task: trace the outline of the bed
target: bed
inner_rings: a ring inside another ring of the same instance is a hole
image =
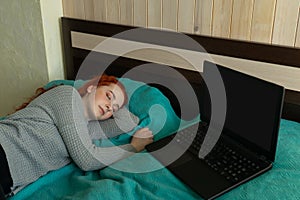
[[[265,79],[284,85],[286,89],[283,111],[280,127],[276,160],[272,169],[266,173],[222,195],[219,199],[300,199],[300,193],[300,136],[300,68],[300,49],[251,43],[240,41],[192,35],[182,35],[169,31],[137,28],[133,27],[67,18],[62,18],[62,26],[66,72],[66,80],[56,80],[48,83],[45,87],[61,84],[65,84],[78,87],[86,80],[97,74],[104,72],[119,77],[125,86],[130,97],[128,108],[140,118],[140,126],[148,126],[155,131],[155,141],[169,134],[198,120],[198,115],[191,109],[182,105],[177,95],[185,96],[184,92],[174,92],[171,87],[183,83],[187,80],[192,89],[196,91],[202,89],[203,81],[197,71],[202,69],[197,63],[191,67],[190,63],[194,63],[189,56],[200,52],[205,54],[200,59],[213,59],[234,68],[237,60],[244,62],[246,67],[238,70],[245,70],[249,73],[266,74]],[[85,172],[72,163],[58,170],[50,172],[9,199],[13,200],[32,199],[155,199],[202,199],[198,195],[166,169],[147,152],[143,152],[117,162],[112,165],[101,170]],[[128,143],[132,131],[111,139],[116,144]],[[102,47],[95,45],[108,38],[112,38],[106,46]],[[109,141],[94,141],[101,146],[109,145]],[[177,41],[183,36],[191,45]],[[127,49],[127,44],[130,48],[126,51],[120,52],[111,47],[123,47],[115,49]],[[282,73],[277,77],[270,77],[270,70],[275,73]],[[174,54],[182,55],[183,59],[177,60]],[[148,171],[149,166],[156,170]],[[138,49],[147,49],[140,53]],[[169,51],[173,54],[162,54]],[[267,64],[260,67],[261,62]],[[201,48],[196,44],[201,44]],[[253,70],[250,66],[255,66]]]

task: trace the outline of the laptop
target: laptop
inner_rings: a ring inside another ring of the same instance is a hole
[[[223,81],[226,95],[226,104],[225,121],[221,122],[211,120],[212,111],[210,93],[206,85],[202,91],[199,99],[200,115],[200,121],[173,134],[151,144],[146,146],[147,151],[151,153],[154,157],[164,165],[176,176],[189,186],[204,199],[213,199],[238,186],[258,176],[271,169],[275,159],[276,148],[284,96],[285,91],[283,87],[278,85],[225,67],[205,60],[203,67],[203,76],[210,72],[213,67],[217,68]],[[210,151],[203,157],[199,156],[199,152],[207,136],[209,126],[213,124],[223,124],[219,136],[216,140],[211,151]],[[182,152],[174,161],[170,162],[170,157],[175,153]],[[166,151],[160,151],[170,144],[172,144],[170,148]]]

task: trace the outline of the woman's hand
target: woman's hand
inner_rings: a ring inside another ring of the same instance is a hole
[[[149,130],[149,128],[142,128],[135,132],[135,133],[132,138],[131,143],[132,146],[139,152],[145,149],[145,146],[153,142],[153,136],[152,131]]]

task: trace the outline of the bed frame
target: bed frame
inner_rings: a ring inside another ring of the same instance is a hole
[[[198,42],[209,53],[229,57],[282,65],[293,68],[300,68],[300,49],[288,47],[278,46],[233,40],[195,35],[187,34],[186,35]],[[64,49],[66,79],[74,80],[76,78],[89,78],[94,74],[83,74],[82,77],[77,77],[78,70],[84,60],[91,51],[86,49],[77,48],[72,45],[72,32],[78,32],[101,36],[110,37],[122,32],[136,28],[136,27],[89,21],[63,17],[61,22],[62,26]],[[295,90],[286,89],[282,118],[295,121],[300,122],[300,92]],[[125,73],[136,66],[143,64],[149,63],[148,61],[135,59],[126,57],[118,57],[105,71],[105,73],[120,77]],[[175,69],[188,79],[195,90],[200,89],[203,84],[202,78],[196,73],[190,70],[175,67]],[[150,38],[159,38],[162,32],[171,36],[175,33],[158,30],[148,29],[146,31],[154,37],[145,38],[139,38],[129,39],[138,42],[143,41],[155,45],[158,41]],[[176,113],[180,114],[180,106],[173,93],[168,88],[158,84],[151,84],[159,89],[169,98]],[[100,66],[113,56],[106,53],[92,52],[94,60],[89,63],[92,66]],[[160,45],[181,49],[185,47],[168,40],[159,40]],[[167,79],[176,83],[177,80],[173,80],[172,75],[158,74],[153,74],[145,72],[154,77],[158,77],[163,79]],[[193,117],[193,113],[191,116],[183,116],[183,118],[187,118]],[[121,39],[126,40],[129,38],[122,38]],[[196,50],[191,48],[186,50]],[[138,77],[133,78],[138,80]]]

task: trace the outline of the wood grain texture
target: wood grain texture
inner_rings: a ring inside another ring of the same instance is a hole
[[[107,22],[112,23],[120,23],[120,9],[119,0],[107,0]]]
[[[92,20],[111,23],[137,26],[142,27],[166,28],[181,32],[217,37],[238,39],[255,42],[296,47],[300,47],[300,35],[299,14],[300,0],[203,0],[83,0],[62,0],[64,16],[74,18]]]
[[[290,46],[294,46],[296,34],[296,30],[298,19],[298,17],[300,2],[299,0],[289,0],[287,4],[287,0],[277,0],[275,19],[274,26],[272,42],[272,44],[277,44]]]
[[[72,9],[70,9],[71,4],[70,6],[71,0],[62,0],[63,12],[64,17],[72,17]]]
[[[178,19],[178,31],[188,33],[193,33],[194,31],[194,16],[195,4],[195,0],[179,0]]]
[[[133,20],[134,26],[145,27],[147,27],[147,0],[134,0],[133,7],[134,7],[133,16]]]
[[[295,41],[295,47],[300,48],[300,8],[299,6],[298,18],[297,27],[297,31]]]
[[[178,20],[177,22],[178,16],[177,18],[178,8],[178,0],[163,0],[162,3],[162,28],[169,29],[177,31],[178,28],[177,25]]]
[[[161,0],[148,0],[148,27],[159,28],[163,27],[162,26],[162,4]]]
[[[85,19],[88,20],[95,20],[94,5],[94,0],[87,0],[83,1],[84,3],[84,7]]]
[[[209,0],[196,0],[195,7],[195,16],[194,29],[194,33],[197,34],[211,36],[212,32],[212,20],[213,14],[212,16],[213,6],[213,2],[215,1]]]
[[[251,33],[250,40],[253,41],[266,43],[270,44],[272,40],[272,33],[274,21],[275,9],[276,4],[276,0],[260,0],[258,1],[254,1],[253,17],[252,20]]]
[[[293,90],[300,91],[300,68],[293,67],[289,67],[282,65],[256,61],[228,56],[224,56],[215,54],[209,54],[213,61],[217,63],[260,78],[282,85],[287,88]],[[157,45],[125,40],[121,40],[116,38],[111,38],[110,41],[112,46],[121,46],[125,47],[127,45],[137,47],[139,47],[137,51],[132,51],[122,56],[129,58],[163,64],[180,68],[192,70],[196,70],[193,66],[183,58],[189,58],[189,61],[193,60],[194,63],[202,63],[199,60],[208,58],[206,53],[202,53],[194,51]],[[99,49],[95,48],[98,44],[108,38],[106,37],[100,36],[76,32],[72,32],[72,47],[89,50],[99,51]],[[119,49],[103,49],[100,52],[115,55],[119,55],[115,51]],[[172,53],[176,51],[176,54]]]
[[[231,25],[230,38],[235,39],[250,40],[251,26],[253,10],[253,6],[254,0],[234,0],[233,3],[232,20]]]
[[[233,0],[214,0],[213,19],[213,25],[212,32],[212,36],[218,37],[229,38],[230,36],[230,30],[232,14],[232,10]]]
[[[62,1],[63,5],[63,8],[64,16],[76,18],[81,19],[85,19],[84,2],[80,0],[64,0]]]
[[[119,0],[120,4],[120,23],[122,24],[129,25],[133,25],[133,0]]]
[[[94,18],[96,21],[105,22],[107,19],[107,15],[106,8],[107,8],[106,4],[106,0],[93,0],[94,8]]]

